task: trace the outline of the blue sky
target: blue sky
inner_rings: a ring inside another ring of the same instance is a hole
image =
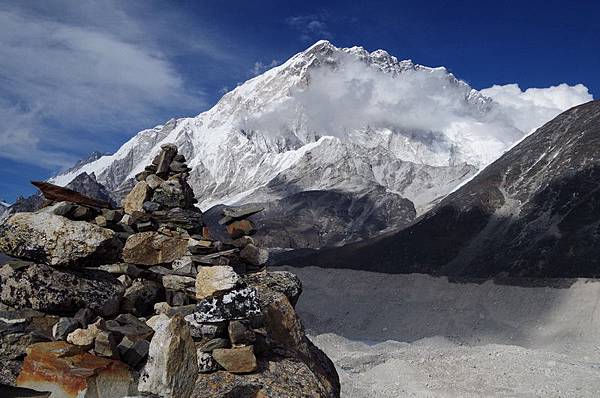
[[[270,1],[102,1],[76,0],[30,1],[2,1],[0,13],[0,197],[12,202],[18,194],[31,194],[30,179],[43,179],[94,150],[112,152],[138,131],[161,123],[172,117],[196,115],[212,106],[225,91],[304,49],[319,39],[327,39],[339,47],[360,45],[371,51],[381,48],[400,58],[431,66],[444,66],[479,90],[497,84],[517,83],[523,88],[583,83],[596,98],[600,92],[600,4],[592,1],[373,1],[357,2],[313,1],[292,2]]]

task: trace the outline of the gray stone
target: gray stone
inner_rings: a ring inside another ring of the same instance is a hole
[[[232,344],[237,345],[249,345],[254,344],[255,340],[255,333],[250,329],[248,325],[240,321],[234,320],[229,323],[228,328],[228,332],[229,338]]]
[[[37,213],[16,213],[6,220],[0,227],[0,251],[10,256],[61,267],[84,265],[92,265],[115,261],[119,258],[122,244],[112,231],[87,222],[75,221],[49,213],[41,212]]]
[[[121,275],[118,277],[117,278],[126,289],[132,286],[133,282],[132,278],[130,276],[126,275]]]
[[[120,298],[125,290],[115,277],[104,272],[87,270],[83,273],[60,271],[46,265],[32,264],[25,269],[15,270],[8,264],[0,268],[0,302],[15,308],[28,308],[51,313],[73,313],[82,308],[88,308],[100,310],[106,306],[110,307],[116,300],[117,310]]]
[[[90,309],[86,308],[80,308],[74,316],[74,319],[78,321],[82,327],[87,327],[89,323],[91,323],[96,317],[92,311]]]
[[[155,172],[158,176],[163,177],[168,177],[169,167],[174,158],[177,154],[177,146],[169,144],[161,146],[162,150],[159,157]]]
[[[157,203],[150,201],[145,201],[143,205],[143,209],[148,212],[152,212],[156,211],[160,209],[160,205]]]
[[[104,357],[116,359],[119,358],[119,353],[117,347],[122,336],[122,335],[113,332],[105,331],[100,331],[97,335],[95,339],[94,346],[94,352],[98,355]]]
[[[147,176],[145,180],[146,182],[152,190],[154,190],[159,187],[162,182],[164,182],[164,180],[154,174],[152,174]]]
[[[227,325],[225,322],[215,323],[204,323],[190,322],[191,316],[187,315],[185,318],[190,325],[193,338],[202,341],[218,338],[222,338],[227,336]]]
[[[114,320],[106,321],[105,330],[119,334],[128,337],[131,341],[148,339],[154,334],[154,330],[145,323],[134,316],[130,314],[121,314]]]
[[[101,216],[96,216],[94,220],[96,225],[97,225],[101,227],[106,227],[107,225],[107,221],[105,217]]]
[[[191,277],[184,276],[178,275],[165,275],[162,277],[162,281],[165,288],[177,291],[188,292],[193,292],[196,281],[196,279]]]
[[[257,247],[253,244],[247,244],[240,252],[240,257],[245,260],[249,263],[256,266],[261,266],[267,263],[269,257],[269,253],[267,249]]]
[[[71,212],[74,207],[73,203],[68,202],[64,201],[63,202],[59,202],[50,207],[53,214],[60,216],[67,217],[68,213]]]
[[[133,282],[131,286],[126,289],[121,306],[121,311],[129,313],[139,317],[151,314],[153,311],[154,302],[163,301],[165,295],[163,286],[160,283],[148,280],[138,279]]]
[[[107,222],[111,223],[115,223],[119,222],[122,218],[123,216],[123,212],[118,210],[106,209],[102,209],[102,215],[106,220]]]
[[[80,322],[73,318],[61,317],[56,324],[52,327],[52,336],[54,340],[66,340],[68,334],[69,334],[82,326]]]
[[[117,348],[121,360],[133,368],[137,368],[147,358],[150,344],[147,340],[131,340],[127,337],[124,337],[118,345]]]
[[[184,306],[190,304],[190,299],[188,295],[182,292],[178,291],[173,291],[167,290],[166,293],[166,299],[168,304],[174,307],[180,306]]]
[[[152,231],[156,229],[153,222],[151,221],[141,221],[136,224],[136,228],[138,231],[139,232],[145,232]]]
[[[165,208],[187,208],[192,206],[193,204],[190,199],[189,195],[186,195],[185,189],[182,183],[176,179],[170,179],[163,182],[154,192],[152,198],[152,202],[154,202]]]
[[[189,327],[180,315],[175,315],[170,321],[162,325],[156,332],[150,343],[148,359],[141,373],[138,386],[138,390],[143,393],[153,393],[167,398],[171,397],[178,398],[189,398],[193,390],[198,372],[198,366],[196,350],[191,336]]]

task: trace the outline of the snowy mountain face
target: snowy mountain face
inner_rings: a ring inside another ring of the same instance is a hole
[[[540,128],[479,173],[476,177],[449,195],[418,221],[409,227],[384,238],[361,242],[332,250],[323,250],[312,256],[298,260],[297,264],[348,268],[356,266],[366,270],[391,273],[427,273],[456,276],[489,277],[503,273],[513,276],[540,277],[598,277],[600,273],[600,188],[600,101],[593,101],[568,110]]]
[[[248,81],[225,95],[213,108],[193,118],[173,119],[162,125],[140,132],[114,154],[86,162],[50,180],[64,186],[82,172],[94,173],[98,181],[116,194],[125,192],[133,185],[135,175],[151,162],[163,143],[175,143],[192,168],[190,182],[203,210],[220,203],[273,202],[301,192],[315,190],[348,193],[359,196],[382,189],[400,199],[410,199],[419,215],[432,207],[437,201],[494,159],[529,131],[530,126],[507,114],[506,107],[481,94],[443,68],[431,68],[415,64],[409,60],[401,61],[382,50],[369,52],[360,47],[338,48],[326,41],[321,41],[282,64]]]

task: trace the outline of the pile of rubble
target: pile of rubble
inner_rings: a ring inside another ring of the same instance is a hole
[[[215,240],[205,225],[187,180],[190,169],[173,144],[166,144],[152,163],[136,176],[137,183],[117,210],[109,204],[48,183],[36,183],[48,201],[45,207],[35,213],[15,213],[0,226],[0,252],[19,259],[0,267],[0,359],[4,365],[0,370],[0,383],[51,392],[57,396],[122,396],[145,395],[165,397],[339,396],[339,382],[331,361],[307,339],[293,307],[301,292],[301,283],[292,273],[265,271],[268,251],[256,245],[252,237],[254,226],[249,217],[262,210],[256,207],[225,208],[220,223],[227,232],[227,239]]]

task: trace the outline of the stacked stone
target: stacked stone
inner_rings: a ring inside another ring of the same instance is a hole
[[[80,387],[92,386],[104,371],[119,369],[118,388],[125,395],[136,391],[168,397],[188,397],[198,375],[224,371],[239,374],[248,374],[257,370],[257,356],[267,357],[272,349],[272,338],[265,319],[265,303],[260,301],[257,284],[265,273],[268,251],[258,246],[251,237],[255,228],[249,217],[263,209],[252,206],[224,209],[220,224],[225,226],[229,236],[226,243],[212,239],[208,228],[202,224],[202,212],[195,207],[193,191],[187,182],[190,170],[174,145],[166,144],[151,165],[136,177],[138,182],[124,200],[122,209],[101,208],[90,198],[74,195],[53,185],[56,197],[74,199],[55,202],[35,213],[16,213],[0,227],[0,252],[29,261],[14,261],[0,268],[0,337],[23,342],[9,356],[7,362],[11,364],[0,371],[0,382],[38,389],[57,382],[56,373],[62,373],[67,380],[77,379]],[[77,216],[83,207],[90,213],[84,217]],[[68,366],[76,360],[84,369]],[[39,368],[44,368],[48,373],[40,375]]]

